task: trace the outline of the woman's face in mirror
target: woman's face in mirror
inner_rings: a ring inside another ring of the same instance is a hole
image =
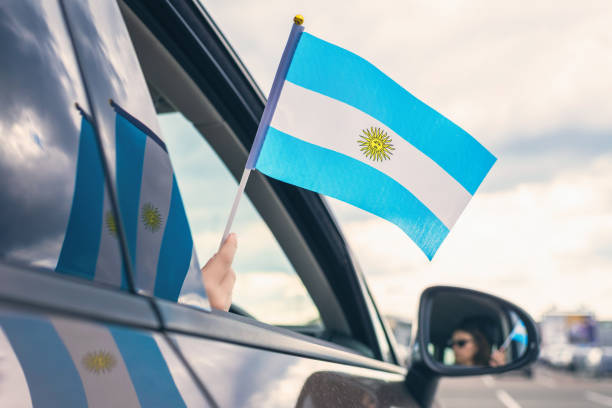
[[[474,365],[474,357],[478,350],[477,346],[472,335],[465,331],[461,330],[457,330],[453,332],[450,344],[455,356],[455,364],[462,365]]]

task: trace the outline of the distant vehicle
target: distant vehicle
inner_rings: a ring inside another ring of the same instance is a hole
[[[385,316],[389,327],[392,331],[396,340],[398,352],[401,355],[400,360],[408,363],[410,355],[410,348],[412,337],[412,324],[411,322],[401,318],[393,316]]]
[[[612,375],[612,321],[598,322],[598,346],[591,348],[585,359],[585,365],[583,368],[586,374],[597,377]]]
[[[574,370],[580,370],[585,367],[587,355],[593,347],[597,345],[597,323],[593,314],[589,313],[551,313],[543,317],[539,325],[542,342],[541,360],[553,367]]]

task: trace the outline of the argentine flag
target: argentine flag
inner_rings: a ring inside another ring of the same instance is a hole
[[[412,95],[378,69],[361,57],[303,31],[303,27],[296,24],[292,31],[274,82],[247,165],[273,178],[342,200],[386,219],[400,227],[423,251],[430,261],[496,160],[494,156],[469,134]]]
[[[77,104],[77,108],[81,114],[81,127],[79,136],[78,151],[73,198],[70,214],[59,258],[55,270],[59,273],[70,275],[118,287],[122,285],[122,259],[119,244],[117,238],[117,230],[114,213],[107,190],[108,186],[105,180],[101,158],[96,139],[92,118]]]
[[[97,324],[58,317],[40,317],[0,312],[0,407],[205,407],[209,405],[164,337],[159,334],[112,325]]]
[[[510,336],[511,340],[517,341],[521,344],[527,345],[528,341],[527,340],[527,333],[526,328],[522,320],[519,320],[516,324]]]
[[[509,335],[506,338],[502,344],[499,349],[501,350],[505,350],[511,345],[512,341],[516,342],[516,352],[518,357],[524,354],[528,343],[528,334],[525,326],[522,320],[518,319]]]
[[[111,105],[116,112],[116,179],[119,205],[131,259],[134,266],[136,287],[140,292],[174,301],[181,297],[204,308],[209,308],[207,298],[200,276],[200,271],[187,218],[180,193],[165,143],[150,129],[111,100]],[[200,285],[182,285],[189,273],[189,282],[198,281]]]
[[[189,304],[205,309],[210,308],[200,274],[200,270],[183,204],[164,142],[147,127],[112,101],[116,114],[116,175],[119,204],[131,259],[134,267],[136,288],[139,292]],[[92,118],[77,104],[81,117],[81,122],[73,199],[65,235],[56,267],[56,272],[127,289],[126,272],[123,265],[118,234],[118,223],[110,200]]]

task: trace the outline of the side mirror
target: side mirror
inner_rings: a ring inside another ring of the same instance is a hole
[[[421,296],[419,311],[418,344],[418,356],[427,367],[436,374],[448,376],[460,376],[499,373],[517,369],[536,360],[539,353],[539,338],[534,321],[524,310],[498,297],[473,290],[446,286],[437,286],[426,289]]]

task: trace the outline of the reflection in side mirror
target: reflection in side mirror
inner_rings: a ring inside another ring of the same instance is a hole
[[[483,366],[502,366],[520,358],[526,352],[527,334],[523,321],[512,311],[505,311],[498,305],[470,295],[452,295],[448,293],[441,293],[433,299],[430,329],[430,342],[428,346],[428,352],[438,361],[446,365]]]
[[[537,357],[538,341],[535,325],[527,313],[511,303],[487,294],[470,290],[450,287],[434,287],[425,291],[422,296],[419,325],[420,343],[425,355],[424,359],[434,371],[450,375],[462,375],[506,371],[529,363]]]

